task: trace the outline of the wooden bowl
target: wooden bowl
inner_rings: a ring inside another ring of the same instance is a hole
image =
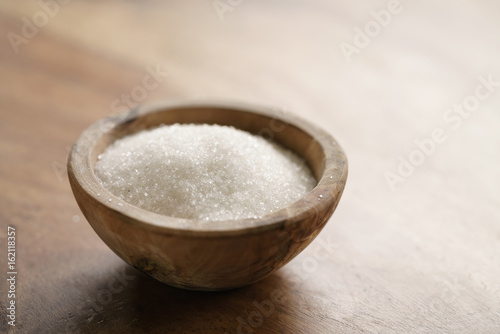
[[[244,286],[260,280],[286,264],[304,249],[319,233],[333,213],[341,197],[347,177],[347,161],[344,152],[334,139],[324,131],[297,117],[260,107],[220,104],[183,103],[179,104],[163,104],[136,108],[120,115],[102,119],[84,131],[73,147],[68,160],[68,171],[71,188],[82,212],[101,239],[124,261],[150,276],[164,283],[181,288],[196,290],[224,290]],[[228,125],[273,139],[302,156],[310,166],[318,182],[317,186],[309,193],[291,206],[257,219],[249,219],[213,222],[209,228],[192,227],[189,220],[165,216],[147,211],[123,201],[106,190],[94,175],[94,168],[98,155],[117,139],[132,133],[160,125],[175,123],[200,123]]]

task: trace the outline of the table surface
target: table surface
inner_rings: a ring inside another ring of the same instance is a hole
[[[499,3],[494,1],[314,1],[209,1],[62,1],[46,0],[43,7],[39,2],[2,1],[0,5],[0,222],[1,258],[0,331],[27,333],[92,332],[105,333],[500,333],[500,82]],[[300,255],[276,273],[252,286],[222,293],[189,292],[165,286],[135,271],[118,258],[96,235],[79,210],[69,187],[65,166],[68,150],[81,131],[98,119],[131,105],[159,100],[214,99],[268,105],[294,112],[329,131],[343,145],[349,159],[349,178],[339,208],[317,239]],[[7,326],[7,251],[5,245],[8,225],[17,228],[16,327]],[[141,96],[143,79],[156,70],[159,84]]]

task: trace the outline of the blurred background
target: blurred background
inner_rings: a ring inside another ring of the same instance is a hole
[[[0,329],[31,333],[81,332],[306,333],[496,333],[500,331],[500,39],[500,4],[495,1],[411,1],[407,0],[375,1],[166,1],[70,0],[6,1],[0,3],[0,235],[5,241],[7,226],[18,226],[18,326],[11,328],[1,316]],[[330,223],[308,249],[279,272],[251,287],[219,294],[202,294],[173,289],[148,279],[127,266],[99,240],[79,210],[69,188],[65,167],[68,151],[82,130],[98,119],[144,102],[163,100],[226,100],[266,105],[297,114],[326,129],[341,143],[349,159],[349,178],[343,198]],[[7,302],[5,284],[1,286],[2,313]],[[109,290],[113,279],[123,283],[122,289]],[[270,297],[277,288],[285,297],[277,301]],[[270,299],[273,310],[258,307]]]

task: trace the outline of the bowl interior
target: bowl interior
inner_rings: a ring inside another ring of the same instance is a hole
[[[81,208],[86,205],[101,206],[111,214],[120,216],[122,221],[161,233],[204,236],[208,237],[231,236],[249,233],[259,233],[263,230],[281,228],[322,212],[333,212],[341,197],[347,176],[347,161],[342,149],[329,134],[305,121],[290,114],[271,110],[267,108],[249,107],[240,105],[183,103],[153,105],[133,109],[125,113],[102,119],[84,131],[75,144],[68,160],[68,172],[70,176],[70,183]],[[226,221],[212,221],[208,224],[198,221],[161,215],[145,210],[121,200],[105,189],[100,183],[95,175],[94,168],[99,155],[116,140],[139,131],[156,127],[162,124],[174,124],[176,123],[215,124],[231,126],[275,141],[298,154],[307,162],[317,181],[317,187],[296,202],[285,208],[256,219],[252,218]]]

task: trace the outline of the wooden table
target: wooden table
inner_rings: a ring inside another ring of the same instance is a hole
[[[21,333],[101,332],[108,333],[500,333],[500,65],[499,4],[493,1],[383,1],[245,1],[228,3],[207,1],[62,1],[45,0],[45,7],[36,2],[4,1],[0,4],[0,184],[1,257],[0,330]],[[343,145],[350,162],[349,179],[340,206],[321,234],[302,254],[274,275],[249,287],[221,293],[200,293],[180,290],[157,283],[126,265],[99,239],[80,212],[70,190],[65,169],[68,150],[81,131],[96,120],[131,105],[160,99],[211,99],[250,102],[291,110],[328,130]],[[7,326],[8,286],[6,239],[8,226],[16,228],[16,327]],[[152,71],[158,83],[141,89]]]

